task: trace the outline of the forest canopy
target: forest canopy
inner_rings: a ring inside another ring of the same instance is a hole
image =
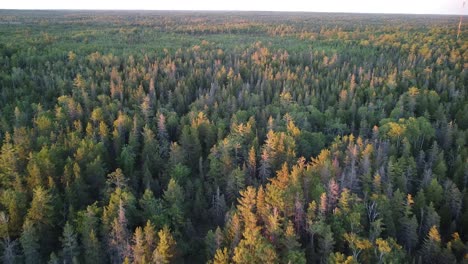
[[[0,253],[3,263],[370,263],[463,263],[468,261],[468,41],[465,27],[457,39],[458,17],[441,16],[244,12],[71,11],[0,11]]]

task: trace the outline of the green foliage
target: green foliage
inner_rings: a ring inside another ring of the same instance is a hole
[[[305,131],[301,133],[299,137],[298,148],[299,149],[298,153],[300,156],[307,157],[317,156],[324,147],[325,145],[325,136],[321,133],[313,133],[306,131]]]
[[[36,229],[31,222],[27,221],[26,221],[23,227],[23,231],[20,238],[21,245],[23,250],[24,258],[25,262],[30,263],[39,263],[41,262],[40,253],[40,246],[38,236]]]
[[[65,225],[61,239],[62,247],[62,255],[64,262],[69,263],[75,263],[77,262],[77,258],[79,254],[78,243],[77,236],[72,226],[67,222]]]
[[[204,13],[152,12],[36,11],[0,10],[0,253],[3,262],[50,263],[307,263],[376,263],[463,262],[466,252],[468,218],[467,173],[468,166],[466,68],[468,46],[463,38],[454,38],[453,17],[348,14],[278,13]]]
[[[174,179],[171,179],[166,190],[164,192],[163,197],[165,202],[166,214],[169,222],[174,229],[177,230],[180,228],[183,223],[184,219],[184,206],[183,208],[184,200],[184,196],[182,188],[178,184]]]

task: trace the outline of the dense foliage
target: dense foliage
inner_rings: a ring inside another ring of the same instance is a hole
[[[402,263],[460,263],[468,260],[468,92],[468,30],[456,38],[457,18],[448,16],[420,16],[283,13],[236,13],[41,11],[5,11],[0,11],[0,229],[2,263]]]

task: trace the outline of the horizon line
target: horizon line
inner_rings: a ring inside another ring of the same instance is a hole
[[[338,11],[321,11],[287,10],[235,10],[233,9],[217,10],[191,9],[193,10],[173,9],[93,9],[81,8],[77,9],[73,8],[65,9],[58,8],[48,9],[30,9],[26,8],[22,9],[12,8],[0,8],[0,11],[141,11],[145,11],[149,12],[153,11],[166,12],[205,12],[209,13],[222,12],[236,12],[243,13],[241,12],[250,13],[256,12],[277,13],[305,13],[303,14],[312,13],[345,14],[356,14],[391,15],[421,15],[444,16],[468,16],[468,14],[458,13],[402,13],[388,12],[390,13],[382,12],[360,12]]]

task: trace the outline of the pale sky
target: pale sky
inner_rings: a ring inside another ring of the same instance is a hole
[[[462,7],[464,0],[287,0],[283,1],[265,0],[230,0],[228,1],[216,0],[116,0],[6,0],[0,0],[0,9],[102,9],[119,10],[123,9],[140,10],[236,10],[255,11],[259,10],[264,11],[300,11],[323,12],[348,12],[371,13],[403,13],[426,14],[468,14],[468,6]]]

